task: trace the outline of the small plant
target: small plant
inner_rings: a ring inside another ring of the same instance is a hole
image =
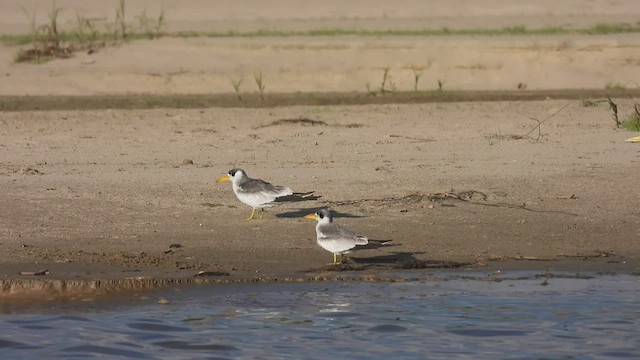
[[[626,89],[625,85],[617,82],[614,82],[610,81],[605,85],[605,89],[610,90],[622,90]]]
[[[13,55],[14,62],[20,62],[25,60],[22,60],[26,57],[25,50],[23,49],[18,49],[18,51]]]
[[[370,96],[374,96],[376,95],[376,91],[371,89],[371,83],[369,82],[368,81],[365,85],[367,90],[367,94]]]
[[[157,35],[161,34],[164,29],[166,28],[167,24],[165,15],[166,15],[165,9],[164,7],[164,3],[162,3],[159,16],[158,17],[155,25],[155,29],[156,35]]]
[[[96,26],[96,20],[88,19],[81,15],[76,14],[77,28],[69,32],[59,32],[58,22],[62,9],[57,7],[55,0],[48,15],[48,24],[38,25],[36,21],[36,11],[32,14],[23,8],[22,9],[29,19],[29,37],[19,36],[14,39],[13,43],[25,44],[29,43],[30,48],[18,50],[14,56],[14,62],[23,62],[40,63],[57,58],[69,58],[73,52],[88,49],[90,54],[96,45],[106,46],[105,42],[97,43],[101,40],[129,40],[133,35],[144,36],[154,38],[161,36],[166,25],[165,9],[163,4],[157,19],[150,18],[145,11],[137,17],[139,24],[139,28],[127,25],[125,20],[126,0],[119,0],[116,10],[116,17],[115,22],[107,22],[100,26]]]
[[[609,106],[613,113],[612,115],[615,122],[617,128],[620,128],[621,126],[618,115],[618,111],[617,104],[614,103],[611,99],[612,98],[608,98],[606,99],[609,105]]]
[[[243,81],[243,78],[241,78],[236,81],[232,81],[232,84],[238,100],[241,100],[242,98],[240,94],[240,88]]]
[[[147,37],[151,39],[161,36],[163,31],[166,26],[164,3],[161,8],[160,13],[157,19],[154,19],[148,16],[146,10],[143,10],[141,15],[136,16],[139,26],[139,30]]]
[[[621,123],[621,127],[629,131],[639,132],[640,130],[640,107],[639,103],[634,105],[634,110],[635,112],[630,115]]]
[[[39,30],[36,24],[36,10],[32,15],[23,7],[22,9],[29,19],[30,32],[31,40],[31,45],[33,48],[35,55],[35,60],[38,60],[39,56],[40,56],[38,47],[39,43],[38,38]],[[23,50],[24,49],[20,49],[16,55],[14,60],[17,62],[27,61],[27,51]]]
[[[77,23],[77,28],[74,34],[78,42],[82,45],[90,45],[98,39],[100,33],[96,28],[94,22],[80,15],[76,15]]]
[[[439,78],[437,81],[438,85],[438,91],[441,92],[443,91],[443,83],[444,85],[443,80],[442,82]]]
[[[600,101],[596,101],[589,99],[585,99],[581,100],[581,105],[584,107],[596,107]]]
[[[153,38],[154,36],[153,27],[152,22],[153,24],[153,20],[147,15],[146,9],[144,10],[143,10],[142,14],[135,16],[136,20],[137,18],[139,30],[149,38]]]
[[[24,62],[41,63],[57,57],[67,57],[72,50],[62,46],[61,34],[58,31],[58,19],[61,9],[57,7],[54,1],[50,12],[48,16],[49,23],[41,26],[37,26],[35,21],[36,13],[30,15],[23,7],[23,10],[29,18],[30,25],[31,49],[25,50],[20,50],[13,59],[17,62]]]
[[[46,45],[56,50],[60,50],[60,37],[58,31],[58,17],[60,13],[61,9],[56,7],[56,4],[54,0],[51,11],[49,15],[49,23],[45,28],[47,33],[46,36],[46,40],[47,44]]]
[[[414,91],[417,92],[418,90],[418,85],[420,78],[423,74],[423,72],[419,71],[418,71],[414,69],[413,71],[414,81]]]
[[[582,103],[583,106],[588,107],[597,106],[598,103],[607,103],[609,107],[612,112],[612,117],[614,121],[617,128],[623,128],[629,131],[640,131],[640,104],[634,104],[634,113],[630,114],[624,121],[620,121],[618,112],[618,108],[617,104],[612,101],[608,96],[606,99],[591,101],[593,100],[583,100]]]
[[[507,34],[511,35],[526,34],[527,32],[527,30],[525,26],[521,25],[516,25],[518,26],[506,27],[505,27],[501,30]]]
[[[119,0],[118,6],[116,10],[116,15],[114,33],[114,38],[117,39],[119,38],[123,40],[127,38],[127,32],[125,20],[125,0]]]
[[[613,34],[634,32],[638,30],[632,26],[628,24],[609,24],[603,23],[605,24],[597,24],[585,30],[587,34]]]
[[[386,86],[387,82],[390,80],[390,76],[389,73],[390,69],[389,67],[385,67],[381,70],[383,70],[383,75],[380,88],[380,91],[382,95],[385,95],[387,91]]]
[[[261,71],[255,74],[254,75],[254,80],[257,86],[260,93],[261,100],[265,101],[264,100],[264,91],[266,86],[264,83],[263,75]]]

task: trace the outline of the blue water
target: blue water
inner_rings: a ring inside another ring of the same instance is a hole
[[[640,278],[631,274],[584,279],[563,278],[512,280],[492,282],[452,277],[443,281],[286,283],[186,286],[150,293],[148,297],[105,302],[60,304],[33,312],[0,315],[0,353],[3,358],[119,358],[224,359],[228,358],[357,359],[480,359],[599,359],[640,358]],[[161,296],[169,300],[170,304],[158,304]]]

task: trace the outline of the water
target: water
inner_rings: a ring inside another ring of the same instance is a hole
[[[386,283],[360,282],[289,283],[188,286],[151,293],[148,298],[90,304],[66,304],[30,313],[0,315],[0,353],[5,358],[157,358],[188,359],[265,358],[324,359],[333,358],[370,359],[374,358],[403,359],[427,358],[432,359],[531,359],[550,358],[567,359],[640,358],[640,278],[630,275],[596,276],[590,279],[551,278],[545,286],[544,279],[506,280],[498,283],[452,277],[445,281],[425,281]],[[161,296],[171,301],[167,306],[158,303]]]

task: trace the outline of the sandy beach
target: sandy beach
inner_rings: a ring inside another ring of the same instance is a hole
[[[633,272],[640,268],[640,211],[637,206],[640,145],[624,142],[635,134],[616,128],[608,105],[572,99],[548,100],[435,103],[173,109],[132,109],[4,111],[0,115],[0,279],[62,279],[190,278],[202,270],[216,277],[233,279],[308,277],[340,270],[360,270],[363,277],[400,269],[522,269]],[[418,90],[458,90],[527,90],[635,88],[640,60],[640,37],[636,33],[617,35],[475,36],[427,37],[396,36],[366,37],[347,36],[227,38],[179,37],[132,41],[38,65],[13,63],[16,46],[0,45],[0,96],[27,96],[159,94],[233,94],[232,82],[244,78],[240,94],[256,94],[253,74],[261,71],[266,81],[265,93],[356,92],[378,89],[384,68],[390,69],[389,91],[412,91],[415,71],[422,72]],[[417,1],[404,1],[394,10],[381,1],[378,8],[335,3],[301,9],[284,0],[268,9],[253,2],[216,11],[215,1],[165,1],[169,28],[173,31],[213,29],[217,31],[281,30],[348,27],[353,22],[366,29],[423,28],[425,22],[438,27],[568,26],[581,27],[610,22],[638,21],[640,10],[633,1],[589,1],[542,2],[540,6],[508,5],[496,0],[469,7],[421,7]],[[244,168],[249,175],[303,192],[314,191],[319,200],[273,207],[261,220],[245,221],[252,209],[236,200],[229,183],[213,183],[231,168]],[[314,222],[301,218],[324,206],[335,210],[336,221],[374,239],[393,240],[392,246],[355,252],[345,267],[330,268],[331,255],[315,243]],[[57,1],[64,10],[63,24],[71,24],[74,11],[105,18],[116,5],[106,2]],[[26,33],[15,4],[0,5],[0,33]],[[631,114],[638,99],[622,96],[614,99],[621,117]],[[132,2],[130,14],[153,9],[155,2]],[[50,273],[40,277],[18,274],[46,270]]]

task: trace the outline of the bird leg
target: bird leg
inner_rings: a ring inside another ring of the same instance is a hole
[[[262,219],[264,214],[264,208],[261,208],[260,211],[260,219]]]
[[[254,217],[256,209],[254,208],[252,208],[252,212],[249,218],[245,219],[248,220],[252,220]]]

